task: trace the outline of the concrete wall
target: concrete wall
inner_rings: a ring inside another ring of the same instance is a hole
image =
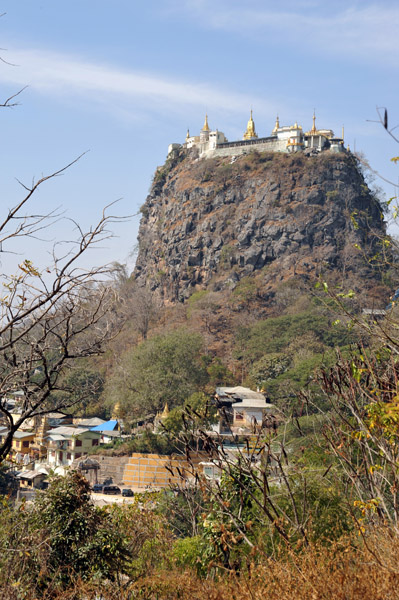
[[[108,481],[117,485],[123,485],[124,481],[124,473],[125,467],[131,457],[125,456],[113,456],[91,455],[90,458],[98,462],[100,468],[86,471],[82,473],[91,484],[98,483],[104,483],[104,481]]]
[[[252,144],[222,147],[218,147],[210,153],[210,156],[237,156],[255,151],[263,152],[267,151],[272,152],[286,152],[286,140],[282,141],[274,140],[276,141],[254,143]]]

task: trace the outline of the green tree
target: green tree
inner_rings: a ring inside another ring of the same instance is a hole
[[[46,542],[47,549],[46,572],[45,580],[37,579],[37,584],[45,586],[48,581],[56,580],[65,586],[69,585],[72,579],[78,576],[83,579],[90,579],[95,576],[114,579],[118,573],[125,572],[129,556],[125,539],[119,530],[113,526],[111,518],[107,510],[94,506],[91,500],[89,483],[77,471],[71,471],[64,477],[54,477],[47,491],[37,497],[31,516],[31,534]]]
[[[216,408],[210,402],[210,398],[202,392],[195,392],[185,401],[183,406],[176,407],[170,411],[168,417],[164,420],[163,425],[167,433],[177,436],[184,429],[187,434],[188,430],[193,433],[200,427],[209,427],[211,423],[215,422],[216,418]]]
[[[21,598],[60,598],[63,592],[70,592],[82,581],[115,581],[114,586],[118,584],[120,574],[128,574],[132,555],[129,542],[125,534],[126,529],[117,512],[111,509],[95,507],[91,501],[89,484],[77,471],[71,471],[64,477],[52,477],[48,490],[38,494],[28,511],[24,503],[17,509],[4,500],[0,504],[0,592],[16,590],[17,594],[0,597]]]
[[[201,360],[202,336],[184,329],[180,329],[172,332],[156,336],[143,342],[125,355],[121,365],[112,378],[107,387],[107,394],[109,402],[119,401],[122,414],[132,419],[161,410],[167,402],[170,409],[183,404],[188,397],[206,383],[207,379],[206,370]]]

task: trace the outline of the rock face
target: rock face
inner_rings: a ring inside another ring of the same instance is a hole
[[[167,302],[183,301],[197,289],[212,287],[219,290],[226,286],[232,287],[241,279],[261,270],[271,287],[291,277],[309,277],[330,270],[367,276],[367,262],[363,258],[378,251],[378,239],[386,234],[380,205],[368,188],[352,154],[335,154],[327,152],[314,156],[262,153],[254,152],[238,158],[198,159],[188,156],[175,156],[168,159],[163,167],[157,170],[150,193],[141,209],[142,215],[139,232],[139,252],[134,274],[138,283],[156,291]]]

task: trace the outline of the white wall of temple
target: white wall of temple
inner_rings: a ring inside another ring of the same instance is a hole
[[[250,153],[256,150],[260,152],[286,152],[287,150],[286,144],[286,140],[282,141],[275,139],[276,140],[265,142],[257,142],[259,143],[241,145],[224,147],[217,147],[212,153],[212,155],[217,156],[237,156]]]
[[[186,150],[194,147],[198,149],[199,157],[204,158],[208,158],[214,156],[237,156],[250,153],[256,150],[260,152],[286,152],[299,151],[306,147],[321,150],[328,144],[327,136],[318,134],[318,135],[304,137],[303,130],[292,126],[278,128],[277,135],[269,138],[262,141],[262,138],[243,142],[235,141],[227,146],[222,145],[228,142],[223,132],[216,130],[208,132],[201,132],[201,136],[192,136],[187,139],[183,146]],[[332,149],[335,152],[345,151],[344,147],[337,142]],[[181,144],[170,144],[168,150],[171,151],[176,147],[181,147]],[[330,129],[325,131],[330,133]]]

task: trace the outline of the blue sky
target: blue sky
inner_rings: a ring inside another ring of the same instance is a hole
[[[399,154],[399,148],[376,122],[376,106],[387,106],[391,124],[399,123],[398,96],[398,61],[399,4],[395,2],[301,0],[277,2],[265,0],[123,0],[70,0],[66,3],[53,0],[0,0],[0,11],[6,13],[0,20],[2,58],[16,66],[0,63],[0,86],[3,99],[27,84],[17,108],[0,111],[0,140],[3,168],[0,183],[1,209],[14,205],[23,192],[15,178],[27,183],[63,166],[88,149],[88,153],[63,176],[45,185],[33,200],[34,210],[50,210],[61,205],[66,214],[87,226],[98,218],[104,205],[121,198],[116,210],[122,215],[135,214],[144,201],[156,166],[164,162],[169,142],[183,142],[187,127],[193,135],[200,130],[207,110],[210,126],[223,131],[230,140],[241,138],[252,106],[258,135],[269,135],[278,112],[281,124],[299,123],[307,130],[311,125],[312,110],[316,109],[317,125],[340,133],[344,124],[346,143],[365,153],[372,167],[388,179],[397,181],[397,168],[389,159]],[[129,223],[115,227],[116,238],[107,242],[86,259],[87,263],[126,262],[135,244],[139,219],[136,215]],[[45,246],[41,243],[22,246],[18,251],[40,265],[46,261]],[[67,222],[59,223],[47,237],[60,240],[69,227]],[[394,192],[390,185],[377,181],[391,197]]]

